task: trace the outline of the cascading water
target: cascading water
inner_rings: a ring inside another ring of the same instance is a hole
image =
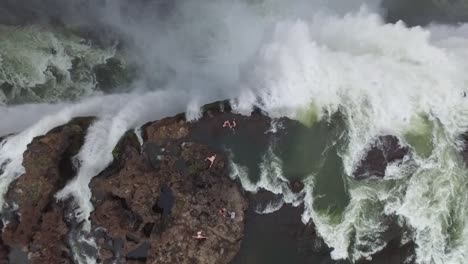
[[[233,17],[220,15],[214,19],[222,24],[218,32],[202,23],[197,25],[200,32],[207,32],[207,45],[197,46],[196,55],[189,54],[190,62],[185,64],[183,55],[175,54],[176,61],[171,65],[179,70],[174,85],[194,85],[188,88],[170,86],[158,91],[94,97],[75,103],[52,105],[0,107],[0,133],[18,133],[7,137],[0,145],[0,196],[4,195],[10,183],[23,174],[22,156],[32,139],[77,116],[94,115],[98,117],[89,130],[85,142],[76,158],[80,161],[77,176],[55,196],[59,199],[73,197],[77,204],[76,219],[87,221],[92,210],[89,182],[112,162],[112,151],[124,133],[147,122],[185,110],[189,120],[200,117],[199,105],[228,96],[232,98],[235,111],[249,114],[255,105],[275,118],[286,116],[304,123],[309,128],[291,144],[310,147],[310,157],[302,157],[304,152],[290,146],[287,157],[282,156],[276,143],[272,142],[259,164],[260,174],[252,177],[246,167],[231,161],[232,177],[239,178],[243,187],[250,192],[266,189],[280,196],[281,200],[258,209],[258,213],[271,213],[286,203],[295,205],[304,204],[303,223],[313,221],[324,240],[333,250],[331,254],[334,259],[356,260],[369,257],[386,246],[384,235],[392,223],[399,225],[416,244],[416,264],[464,263],[468,256],[468,172],[459,153],[460,148],[459,135],[468,131],[468,76],[468,37],[465,26],[453,27],[432,26],[408,28],[403,23],[386,24],[379,15],[364,8],[341,15],[325,12],[283,11],[284,5],[273,1],[270,5],[254,5],[258,10],[249,12],[246,18],[254,23],[244,32],[255,41],[235,41],[244,36]],[[34,30],[2,27],[0,31],[11,36],[0,41],[8,49],[27,54],[15,61],[0,51],[0,82],[27,89],[48,82],[50,64],[59,69],[70,80],[71,55],[67,53],[68,47],[97,64],[114,55],[114,51],[93,50],[74,39],[63,39],[53,34],[37,34]],[[394,135],[411,149],[411,160],[387,167],[384,179],[359,181],[353,179],[353,173],[375,139],[383,135]],[[299,173],[305,188],[299,193],[293,193],[288,186],[288,174],[295,168],[295,174]],[[69,94],[66,88],[52,85],[59,93],[53,93],[51,101]],[[32,109],[40,111],[19,122],[13,119]],[[275,119],[271,134],[285,128]],[[183,35],[187,25],[178,25],[177,31]],[[227,86],[202,85],[207,80]],[[221,78],[223,70],[239,70],[239,74],[230,72]],[[21,39],[22,47],[14,44],[14,35]],[[187,66],[199,65],[201,69],[187,71]],[[0,101],[6,102],[5,91],[0,90]],[[247,7],[242,5],[235,12],[244,12]],[[240,49],[238,57],[232,55],[236,47]],[[52,47],[57,54],[45,55]],[[169,42],[161,49],[167,53]],[[214,78],[207,77],[212,70]],[[15,127],[4,126],[5,122]]]

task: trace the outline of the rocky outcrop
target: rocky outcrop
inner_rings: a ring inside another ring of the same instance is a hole
[[[244,227],[244,212],[247,207],[247,201],[238,185],[228,177],[226,155],[196,141],[191,136],[194,125],[187,122],[180,115],[146,125],[144,129],[145,142],[141,148],[132,139],[133,135],[128,134],[119,145],[117,163],[100,177],[96,177],[91,184],[92,191],[95,197],[95,209],[91,217],[95,230],[105,230],[103,237],[98,244],[101,248],[100,257],[104,262],[118,261],[157,263],[227,263],[232,259],[239,249]],[[223,208],[236,214],[233,219],[219,211]],[[207,239],[199,240],[194,238],[199,230]],[[119,244],[118,248],[105,246]],[[208,157],[214,157],[212,164]]]
[[[252,263],[263,258],[253,245],[258,245],[257,238],[273,243],[266,248],[265,254],[278,250],[278,258],[289,256],[285,261],[327,261],[332,262],[329,254],[330,250],[316,232],[313,222],[305,226],[300,221],[301,207],[292,207],[285,204],[279,212],[269,215],[258,215],[252,210],[257,198],[268,192],[262,191],[255,195],[246,196],[237,182],[228,177],[230,160],[247,168],[254,175],[258,174],[258,166],[273,141],[287,136],[288,125],[301,126],[299,122],[285,121],[286,129],[270,134],[271,120],[257,109],[248,117],[232,113],[226,101],[205,106],[202,117],[197,122],[187,122],[183,114],[149,123],[142,127],[142,145],[133,131],[126,132],[113,151],[114,162],[90,182],[94,210],[90,216],[91,234],[99,249],[88,250],[101,263],[245,263],[246,258]],[[78,237],[80,223],[73,222],[68,216],[73,209],[73,203],[56,201],[54,196],[77,172],[72,159],[79,151],[92,118],[77,118],[68,124],[54,129],[45,135],[34,139],[24,154],[25,173],[11,185],[6,197],[9,207],[3,210],[2,218],[8,222],[0,239],[0,259],[14,263],[18,262],[45,263],[73,263],[72,254],[84,245],[70,241]],[[371,175],[383,176],[387,165],[393,162],[400,162],[408,152],[408,148],[400,146],[397,137],[383,136],[373,145],[357,170],[360,175]],[[294,193],[300,193],[305,186],[298,176],[288,184]],[[271,240],[273,234],[279,241]],[[281,252],[286,247],[289,251]],[[254,247],[254,251],[247,248]]]
[[[401,163],[406,155],[409,153],[409,147],[402,145],[397,137],[391,135],[387,135],[378,137],[367,152],[356,169],[353,175],[358,179],[363,179],[371,177],[384,177],[387,166],[392,163]]]
[[[244,213],[247,208],[247,200],[238,184],[228,177],[228,160],[222,141],[229,137],[243,136],[255,130],[256,123],[268,127],[269,121],[265,116],[257,115],[252,119],[225,112],[216,104],[207,108],[204,117],[198,122],[192,123],[186,122],[183,114],[147,124],[143,129],[144,144],[140,144],[134,132],[127,132],[113,151],[114,162],[91,182],[92,199],[95,209],[91,216],[91,234],[95,239],[99,249],[97,256],[99,262],[108,263],[115,261],[122,263],[229,263],[239,250],[244,230]],[[71,158],[77,154],[84,140],[86,129],[92,123],[92,118],[78,118],[69,123],[33,140],[24,155],[25,174],[11,185],[6,198],[10,207],[3,211],[3,217],[8,223],[1,237],[0,252],[2,259],[8,259],[12,263],[24,261],[34,263],[71,263],[76,244],[70,243],[70,239],[76,238],[76,228],[80,225],[67,217],[73,208],[73,203],[56,201],[54,196],[77,172]],[[244,124],[244,129],[230,129],[222,126],[225,118],[238,118],[239,125]],[[223,137],[212,142],[212,132]],[[198,232],[207,238],[197,240]],[[205,138],[202,133],[209,133]]]
[[[10,252],[10,263],[15,263],[14,255],[28,255],[29,260],[33,263],[69,263],[68,252],[64,239],[68,229],[63,219],[63,205],[56,203],[53,195],[64,186],[67,181],[74,175],[71,157],[77,154],[83,142],[87,127],[92,123],[92,118],[76,118],[66,125],[55,128],[46,135],[33,139],[24,155],[24,162],[25,174],[12,184],[6,196],[6,201],[14,211],[8,219],[9,223],[2,234],[2,239],[5,246]],[[18,252],[12,255],[11,252]]]

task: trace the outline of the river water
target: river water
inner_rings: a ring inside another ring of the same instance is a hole
[[[422,27],[410,27],[401,22],[387,23],[385,13],[375,1],[296,1],[286,3],[273,1],[225,1],[181,2],[167,18],[154,20],[150,15],[128,20],[115,2],[102,10],[102,21],[126,39],[123,47],[101,47],[84,41],[68,28],[57,29],[41,25],[16,27],[0,25],[0,134],[17,133],[0,144],[0,189],[2,197],[9,184],[22,175],[22,155],[31,139],[77,116],[94,115],[99,118],[91,127],[78,157],[81,161],[80,171],[73,181],[57,194],[58,199],[73,197],[79,202],[76,217],[85,221],[93,209],[90,200],[89,181],[112,162],[112,151],[122,134],[149,121],[186,110],[189,119],[196,119],[201,105],[220,99],[233,98],[233,109],[240,113],[249,113],[255,105],[274,118],[289,117],[305,125],[290,129],[287,140],[271,142],[254,164],[243,163],[242,152],[233,151],[232,178],[239,178],[245,190],[253,193],[265,189],[277,194],[280,200],[263,212],[274,212],[283,203],[301,208],[300,219],[291,219],[291,224],[314,222],[318,233],[331,249],[331,259],[354,261],[371,256],[386,246],[385,234],[392,224],[406,230],[402,240],[415,242],[415,263],[465,263],[468,257],[468,172],[459,153],[461,146],[459,136],[468,130],[468,99],[464,96],[468,90],[468,28],[465,24],[451,25],[426,24]],[[353,172],[375,139],[383,135],[393,135],[410,148],[412,156],[401,164],[389,166],[382,180],[355,181]],[[135,66],[139,73],[124,94],[100,90],[93,68],[116,56]],[[278,249],[295,245],[287,238],[270,241],[267,233],[257,232],[258,237],[247,236],[246,242],[262,252],[262,243],[274,243]],[[297,263],[302,263],[300,257],[272,251],[271,256],[242,263],[280,263],[297,258]],[[286,182],[291,179],[303,181],[304,189],[299,195],[292,192]],[[463,18],[463,3],[457,3],[457,17]],[[438,8],[445,8],[445,1],[433,1]],[[417,9],[422,6],[415,4],[403,10]],[[282,130],[280,121],[271,128]],[[285,235],[278,229],[277,238]]]

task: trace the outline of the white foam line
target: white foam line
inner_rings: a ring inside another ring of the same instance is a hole
[[[18,178],[25,172],[22,164],[23,160],[23,154],[26,150],[29,143],[36,137],[44,134],[56,127],[64,124],[68,122],[74,117],[83,116],[98,115],[110,111],[114,111],[119,107],[118,96],[107,96],[88,99],[80,103],[72,105],[67,105],[59,109],[57,113],[45,116],[31,127],[16,135],[7,138],[5,142],[0,149],[0,162],[3,166],[3,172],[0,176],[0,211],[4,204],[4,196],[11,182]]]

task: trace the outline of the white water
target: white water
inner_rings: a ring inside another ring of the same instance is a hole
[[[269,214],[277,211],[281,209],[284,204],[284,200],[280,199],[276,201],[272,201],[267,204],[263,206],[261,205],[257,205],[255,212],[258,214]]]
[[[288,180],[283,176],[281,160],[274,154],[271,148],[264,154],[262,162],[259,165],[261,169],[260,179],[254,183],[249,177],[248,168],[237,164],[232,161],[234,157],[231,152],[230,161],[231,173],[230,177],[233,179],[238,179],[244,189],[250,192],[255,193],[262,189],[270,191],[271,193],[281,195],[283,202],[285,202],[296,206],[300,205],[303,196],[302,192],[296,194],[290,190]],[[280,206],[279,204],[269,206],[264,210],[269,210],[272,212],[277,211],[273,208],[280,209],[282,202]]]
[[[23,158],[23,154],[26,150],[27,146],[33,138],[44,134],[56,127],[65,124],[74,117],[85,116],[99,116],[103,114],[116,111],[120,106],[119,96],[106,96],[104,97],[92,98],[76,104],[70,105],[57,105],[55,108],[56,113],[51,114],[47,114],[30,127],[15,135],[8,137],[4,143],[0,147],[0,162],[3,166],[3,172],[0,176],[0,208],[3,208],[4,202],[4,196],[10,183],[24,173],[24,169],[22,165]],[[9,115],[16,118],[20,118],[28,108],[19,107],[8,109]],[[41,115],[38,111],[37,116]],[[47,109],[45,113],[49,112]],[[41,108],[37,108],[36,111]]]
[[[120,139],[129,129],[143,124],[149,121],[172,115],[185,110],[183,107],[187,104],[188,100],[185,94],[176,94],[172,92],[162,91],[141,95],[135,95],[122,98],[121,108],[112,113],[108,113],[104,115],[90,127],[83,146],[77,156],[80,166],[77,176],[63,189],[55,196],[59,199],[64,199],[73,196],[78,206],[76,213],[77,221],[88,220],[93,208],[91,201],[91,192],[89,188],[89,184],[92,178],[97,175],[109,165],[113,160],[112,152]],[[89,221],[84,229],[90,229]]]
[[[138,127],[134,129],[134,132],[136,136],[141,147],[143,146],[144,142],[142,135],[142,132],[141,127]]]
[[[468,128],[468,99],[462,96],[468,87],[467,63],[468,39],[463,35],[453,35],[463,31],[451,29],[449,36],[442,37],[439,31],[432,37],[430,29],[416,28],[406,28],[403,24],[385,25],[379,16],[363,11],[342,17],[318,16],[310,21],[304,20],[280,22],[252,61],[245,77],[244,91],[239,100],[238,111],[243,112],[258,101],[264,110],[275,116],[288,116],[294,118],[305,108],[319,109],[318,116],[323,119],[325,111],[332,113],[340,110],[346,113],[350,144],[342,155],[346,174],[350,176],[365,151],[376,136],[384,134],[398,135],[404,141],[404,134],[414,132],[413,121],[420,114],[430,115],[432,122],[438,122],[438,128],[431,132],[436,148],[429,158],[416,157],[418,169],[410,179],[400,170],[395,168],[388,170],[386,178],[396,179],[395,187],[385,183],[371,185],[348,183],[351,200],[339,222],[315,211],[313,206],[314,178],[310,177],[306,186],[304,221],[313,220],[326,243],[333,248],[332,256],[336,259],[368,257],[386,245],[376,236],[387,229],[383,215],[394,215],[406,222],[412,231],[417,247],[417,263],[461,263],[468,258],[466,231],[468,227],[466,190],[468,182],[468,174],[458,155],[455,138]],[[358,250],[360,244],[370,247],[367,251]],[[353,231],[355,243],[351,244]]]
[[[303,222],[313,220],[326,243],[335,249],[331,254],[335,259],[368,257],[386,245],[377,235],[387,228],[383,216],[393,215],[410,227],[411,238],[417,243],[417,263],[463,263],[468,257],[468,201],[465,194],[468,184],[468,174],[458,157],[456,137],[468,129],[468,99],[462,96],[468,83],[468,41],[465,25],[458,29],[435,26],[428,28],[406,28],[403,24],[385,25],[377,15],[364,10],[343,16],[324,14],[298,16],[295,11],[292,20],[286,15],[261,18],[248,29],[246,35],[233,26],[236,19],[227,15],[224,25],[229,37],[214,40],[215,45],[207,45],[211,53],[204,58],[213,64],[203,64],[202,71],[205,75],[212,70],[216,77],[229,69],[229,76],[216,84],[230,84],[229,89],[238,85],[241,91],[224,89],[206,81],[190,82],[198,77],[179,79],[177,84],[191,86],[180,92],[169,90],[146,94],[96,98],[74,105],[54,106],[43,110],[48,115],[19,134],[8,139],[0,149],[0,164],[8,162],[0,179],[0,194],[4,194],[11,182],[23,173],[22,156],[32,138],[68,121],[74,116],[94,114],[100,117],[89,130],[85,143],[77,157],[82,162],[78,174],[70,184],[57,194],[58,199],[73,196],[79,205],[77,219],[87,220],[93,209],[90,200],[89,182],[112,162],[112,151],[120,138],[126,131],[145,122],[186,110],[188,119],[199,118],[199,105],[226,96],[238,96],[235,109],[242,113],[249,113],[253,105],[258,104],[273,117],[287,116],[300,119],[298,115],[305,110],[316,111],[319,119],[326,118],[325,112],[343,111],[347,119],[349,144],[342,156],[346,175],[350,175],[370,143],[380,134],[394,134],[404,141],[406,132],[414,132],[414,120],[420,115],[428,115],[435,128],[429,132],[436,148],[428,158],[416,157],[417,171],[409,175],[397,167],[387,171],[386,180],[379,183],[356,183],[350,180],[346,183],[351,199],[339,221],[314,210],[314,175],[310,175],[301,194],[292,194],[281,169],[281,161],[270,151],[264,154],[259,183],[249,181],[247,169],[232,163],[233,177],[239,177],[243,187],[248,191],[255,192],[263,188],[282,195],[285,202],[296,205],[303,200],[305,207]],[[17,129],[4,128],[0,131],[19,131],[33,120],[34,114],[27,119],[14,125]],[[178,55],[175,64],[187,75],[187,66]],[[255,35],[255,41],[244,41],[237,46],[236,39]],[[20,107],[6,109],[11,117],[24,110]],[[370,249],[362,251],[360,245],[365,245]],[[236,57],[236,46],[242,56]],[[247,21],[256,22],[253,16]],[[226,80],[235,80],[235,85]]]

